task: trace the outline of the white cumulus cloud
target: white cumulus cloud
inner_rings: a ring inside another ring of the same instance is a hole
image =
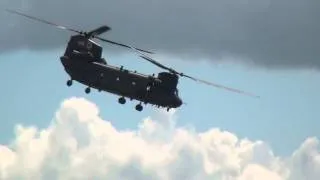
[[[176,127],[175,123],[176,117],[174,112],[161,112],[155,117],[147,117],[138,125],[136,130],[121,131],[117,129],[108,121],[100,118],[98,106],[82,98],[70,98],[63,102],[50,126],[44,129],[39,129],[35,127],[26,127],[18,124],[15,130],[16,135],[15,139],[10,145],[0,145],[0,180],[25,179],[35,180],[42,179],[50,180],[89,179],[135,180],[274,180],[317,180],[320,175],[320,163],[319,142],[317,138],[309,137],[290,157],[284,158],[275,156],[269,146],[261,141],[251,141],[247,139],[240,139],[234,134],[214,128],[204,132],[196,132],[195,130],[183,127]]]

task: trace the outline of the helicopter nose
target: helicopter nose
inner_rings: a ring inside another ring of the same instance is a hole
[[[181,106],[183,102],[182,101],[179,97],[176,97],[176,101],[175,106],[177,107]]]

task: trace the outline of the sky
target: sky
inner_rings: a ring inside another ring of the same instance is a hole
[[[320,114],[316,107],[320,107],[319,86],[318,40],[320,36],[314,33],[320,27],[318,22],[314,21],[320,5],[315,1],[307,1],[302,5],[300,1],[293,1],[289,5],[282,1],[217,1],[213,4],[207,0],[195,5],[188,1],[181,5],[181,1],[164,1],[147,4],[143,13],[139,11],[141,0],[134,4],[127,5],[122,1],[110,1],[111,9],[105,12],[98,11],[104,1],[87,7],[89,12],[97,8],[95,16],[110,15],[107,21],[113,29],[104,36],[133,44],[141,48],[155,50],[157,60],[189,75],[256,94],[262,98],[257,99],[211,87],[181,78],[179,84],[180,95],[186,104],[179,108],[168,113],[147,105],[142,112],[135,111],[136,100],[121,106],[117,101],[118,97],[108,93],[93,91],[89,94],[85,94],[83,85],[76,83],[71,87],[66,86],[67,76],[62,67],[59,58],[64,51],[64,46],[70,33],[34,22],[29,22],[20,17],[6,14],[0,18],[5,26],[0,31],[1,44],[0,49],[0,79],[1,85],[0,124],[0,177],[9,179],[24,178],[42,179],[75,177],[82,178],[102,178],[121,179],[125,178],[186,179],[181,172],[189,172],[189,179],[227,179],[246,180],[266,178],[295,180],[314,179],[320,175],[319,150],[319,125]],[[79,2],[75,7],[79,12],[70,12],[70,16],[63,17],[58,13],[50,13],[61,4],[58,0],[45,3],[41,1],[24,1],[14,4],[3,0],[0,5],[4,5],[60,22],[88,29],[101,24],[102,19],[97,18],[91,21],[82,21],[76,18],[84,8],[86,2]],[[149,74],[162,71],[129,51],[124,51],[104,44],[104,56],[110,64],[122,65],[126,68]],[[213,14],[208,4],[221,8],[215,15],[226,14],[228,16],[211,16],[210,20],[203,18]],[[119,6],[130,9],[123,14],[114,11]],[[78,168],[89,169],[81,174],[75,174]],[[156,7],[161,7],[165,9],[162,17]],[[260,28],[267,28],[260,39]],[[192,12],[194,19],[184,20],[191,15],[187,12]],[[66,4],[60,11],[66,11],[69,4]],[[151,10],[155,11],[153,15],[145,16]],[[285,14],[280,14],[285,7],[288,8]],[[216,22],[224,22],[223,26],[217,26]],[[23,170],[19,164],[23,164],[28,170]],[[179,169],[176,173],[169,170],[173,168]],[[90,168],[90,164],[95,165],[96,169]],[[166,11],[179,14],[174,16]],[[151,21],[159,23],[147,25]],[[145,153],[154,151],[156,155]],[[295,11],[299,4],[299,13]],[[34,159],[31,164],[27,159]],[[301,27],[294,30],[290,27]],[[275,15],[283,15],[276,19]],[[101,153],[106,159],[100,158]],[[192,28],[188,27],[197,22]],[[236,27],[227,27],[231,24]],[[169,17],[173,19],[165,21]],[[287,40],[280,39],[276,35]]]

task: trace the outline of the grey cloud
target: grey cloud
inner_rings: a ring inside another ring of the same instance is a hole
[[[197,1],[185,0],[137,0],[133,1],[125,0],[96,1],[74,0],[65,1],[61,0],[50,1],[34,0],[26,0],[15,3],[8,1],[2,1],[1,7],[20,9],[24,12],[79,29],[90,30],[102,24],[106,24],[112,27],[112,31],[105,33],[103,37],[137,46],[141,48],[154,50],[158,52],[164,52],[192,59],[208,58],[213,60],[225,56],[232,56],[260,66],[278,68],[320,68],[319,58],[320,36],[320,21],[316,18],[320,17],[320,2],[316,0],[218,0],[201,0]],[[0,19],[3,26],[0,31],[1,51],[25,47],[33,49],[44,49],[57,47],[65,44],[70,33],[65,33],[38,23],[30,22],[23,18],[8,14],[2,13]]]

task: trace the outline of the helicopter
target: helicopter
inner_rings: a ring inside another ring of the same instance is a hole
[[[250,93],[198,79],[175,70],[158,62],[145,53],[155,54],[152,52],[99,37],[99,35],[111,30],[110,26],[104,25],[88,32],[84,32],[60,25],[32,16],[13,10],[6,9],[6,11],[19,15],[44,23],[51,25],[64,30],[70,31],[77,34],[71,36],[68,42],[64,53],[60,58],[61,63],[65,71],[70,78],[66,83],[67,86],[72,86],[73,82],[75,81],[86,86],[85,93],[89,94],[91,92],[91,88],[98,90],[99,92],[104,91],[119,96],[118,102],[121,104],[126,104],[126,98],[131,100],[137,100],[139,103],[134,107],[138,111],[143,111],[143,104],[150,104],[159,108],[166,108],[168,112],[172,108],[178,108],[184,103],[180,97],[178,87],[179,77],[184,77],[202,83],[227,90],[255,97],[260,97]],[[122,66],[118,67],[119,66],[110,65],[102,56],[103,47],[93,40],[98,39],[101,41],[128,48],[139,54],[139,57],[165,70],[156,76],[155,74],[149,75],[139,73],[136,71],[126,69]]]

